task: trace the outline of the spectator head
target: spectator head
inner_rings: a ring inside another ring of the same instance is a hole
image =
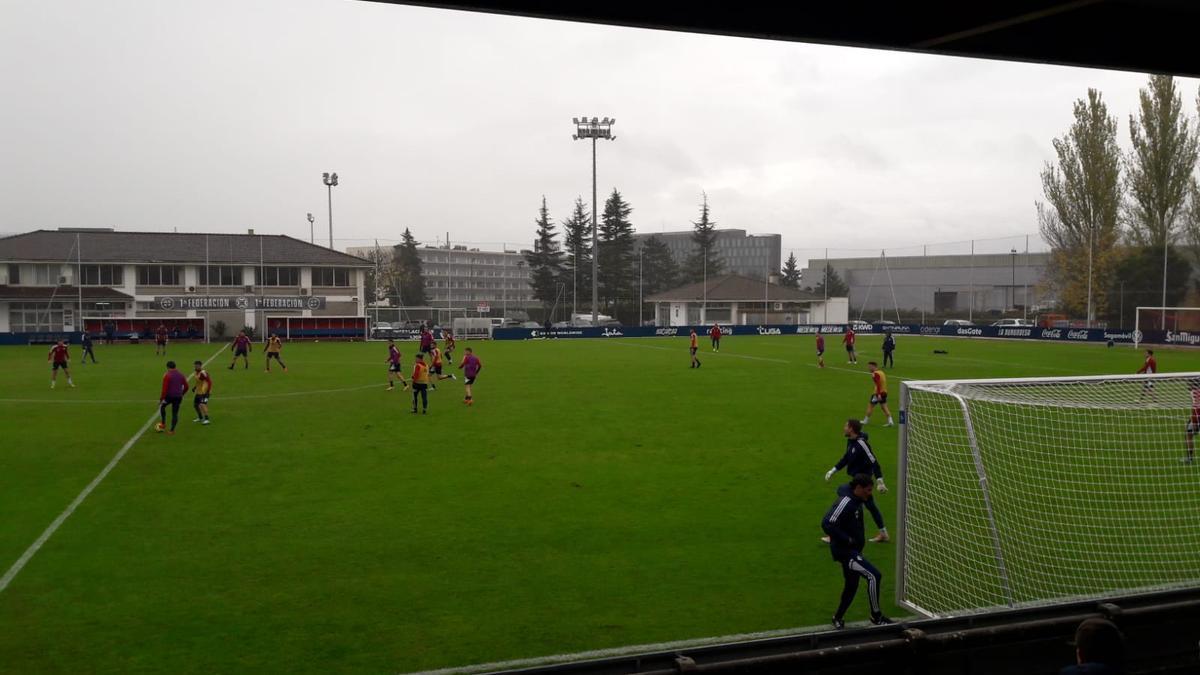
[[[1125,657],[1125,644],[1123,634],[1114,623],[1106,619],[1092,618],[1083,621],[1076,630],[1074,643],[1078,663],[1098,663],[1118,668],[1123,668]]]

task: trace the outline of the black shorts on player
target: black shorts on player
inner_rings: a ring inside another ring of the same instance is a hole
[[[395,363],[391,363],[388,368],[388,372],[395,373],[402,373],[402,365],[398,362]]]
[[[64,362],[54,362],[52,370],[57,370],[61,368],[65,370],[68,369],[68,363]]]
[[[825,350],[821,349],[816,352],[818,356],[823,356],[824,351]]]
[[[476,378],[466,378],[464,382],[467,385],[472,385],[476,382]]]
[[[197,405],[207,405],[209,401],[210,394],[196,394],[194,404]]]
[[[874,405],[883,405],[887,403],[888,396],[886,392],[881,394],[872,394],[870,398],[870,403]]]
[[[694,356],[697,353],[698,349],[697,347],[690,347],[690,354]]]
[[[441,375],[443,371],[443,367],[440,365],[430,367],[430,373],[434,375]]]
[[[1186,432],[1187,436],[1191,437],[1196,435],[1200,430],[1200,424],[1193,422],[1189,422],[1186,428]]]
[[[271,352],[270,352],[266,355],[268,360],[273,358],[274,359],[281,362],[281,358],[279,353]]]
[[[235,350],[234,356],[235,360],[238,357],[248,357],[248,353],[246,349],[239,348]]]

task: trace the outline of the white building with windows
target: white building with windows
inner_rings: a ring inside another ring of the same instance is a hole
[[[533,298],[530,271],[524,257],[525,251],[491,251],[459,245],[449,247],[443,246],[422,246],[417,249],[422,266],[427,303],[436,309],[447,309],[472,312],[485,305],[491,315],[500,316],[513,310],[523,310],[541,304]],[[374,247],[352,247],[347,249],[348,253],[365,258],[372,254]],[[391,260],[397,253],[397,249],[391,246],[379,250]]]
[[[62,228],[57,230],[39,230],[0,239],[0,334],[80,331],[86,318],[103,323],[112,320],[203,319],[187,325],[207,325],[220,320],[235,331],[243,326],[264,327],[268,317],[364,317],[364,284],[368,261],[282,235],[119,232],[109,229]]]

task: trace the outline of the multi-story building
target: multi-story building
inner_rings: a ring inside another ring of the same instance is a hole
[[[849,258],[811,259],[801,273],[801,286],[813,289],[821,283],[825,262],[847,284],[852,315],[861,310],[866,312],[884,310],[885,314],[898,308],[901,313],[915,311],[933,315],[985,315],[1015,308],[1045,306],[1053,303],[1040,284],[1051,254],[1015,252],[992,254]]]
[[[778,234],[748,235],[744,229],[718,229],[713,247],[715,253],[724,263],[723,273],[733,274],[745,277],[761,279],[780,274],[781,265],[782,237]],[[684,264],[687,258],[696,252],[697,247],[692,238],[693,232],[689,230],[663,233],[635,233],[635,254],[645,240],[652,236],[657,237],[666,244],[677,264]]]
[[[450,308],[452,313],[465,310],[471,313],[486,305],[489,313],[499,316],[514,310],[524,310],[541,303],[533,299],[530,271],[524,257],[525,251],[487,251],[460,245],[448,247],[443,246],[422,246],[417,249],[421,262],[427,303],[435,309]],[[371,255],[375,247],[351,247],[348,252],[365,258]],[[381,253],[393,260],[398,249],[390,247],[380,249]]]
[[[89,325],[84,319],[105,324],[114,321],[133,326],[164,319],[177,319],[176,325],[211,326],[219,321],[233,329],[263,327],[268,317],[364,317],[364,284],[368,261],[282,235],[118,232],[111,229],[60,228],[0,238],[0,333],[76,332]]]

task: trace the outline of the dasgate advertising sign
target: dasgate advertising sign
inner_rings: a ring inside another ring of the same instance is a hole
[[[914,324],[874,324],[869,331],[854,324],[857,333],[881,333],[889,331],[897,335],[914,335],[965,338],[991,338],[1081,342],[1111,342],[1125,344],[1145,342],[1157,344],[1200,345],[1200,333],[1149,331],[1112,331],[1101,329],[1077,329],[946,325],[930,326]],[[495,329],[493,339],[596,338],[612,338],[687,337],[693,327],[586,327],[556,328],[549,331],[538,329]],[[721,326],[722,336],[762,335],[768,336],[825,334],[832,337],[844,334],[847,324],[808,324],[800,325]],[[711,326],[694,326],[698,336],[707,337]]]
[[[326,306],[326,296],[265,296],[243,295],[188,295],[186,296],[154,296],[153,303],[156,307],[164,311],[185,310],[235,310],[247,311],[270,310],[323,310]]]

